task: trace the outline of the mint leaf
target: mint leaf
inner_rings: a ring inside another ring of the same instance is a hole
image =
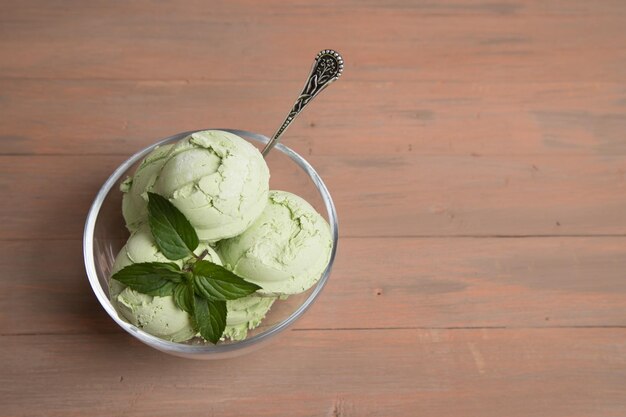
[[[174,287],[173,298],[176,304],[180,309],[185,311],[191,315],[193,315],[194,303],[194,290],[192,282],[183,283],[181,282]]]
[[[195,295],[194,300],[194,319],[195,329],[199,331],[200,335],[205,339],[215,344],[220,340],[226,326],[227,309],[225,301],[217,301],[204,299]]]
[[[165,198],[157,194],[148,192],[148,213],[148,219],[150,228],[159,249],[168,259],[175,260],[181,259],[191,255],[198,246],[199,240],[196,232],[185,216],[170,202]]]
[[[199,260],[195,263],[193,269],[193,280],[197,293],[206,299],[215,300],[232,300],[244,297],[253,293],[262,287],[244,280],[244,279],[229,271],[223,267],[208,261]]]
[[[116,280],[136,291],[149,295],[156,296],[166,296],[172,294],[177,283],[181,282],[183,278],[182,273],[178,265],[171,263],[152,262],[150,263],[138,263],[129,265],[112,275],[111,278]]]

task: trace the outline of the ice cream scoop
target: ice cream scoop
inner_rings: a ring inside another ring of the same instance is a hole
[[[110,298],[117,311],[125,320],[151,334],[167,340],[181,342],[196,337],[189,315],[178,307],[171,296],[162,297],[143,294],[129,288],[115,280],[110,280]],[[270,297],[263,297],[252,295],[237,300],[227,301],[227,321],[224,336],[233,340],[242,340],[246,338],[248,330],[258,326],[269,310],[275,299]],[[175,262],[181,267],[186,260],[172,261],[167,259],[159,250],[148,227],[144,225],[133,233],[118,255],[113,266],[112,274],[133,263],[150,262]],[[204,259],[222,266],[222,261],[216,252],[207,244],[201,242],[195,253],[199,255],[206,250],[207,254]]]
[[[226,267],[245,279],[263,287],[259,292],[266,295],[280,295],[300,293],[307,290],[317,282],[328,265],[332,247],[332,240],[329,225],[319,213],[305,200],[294,194],[282,191],[270,191],[267,206],[259,218],[241,235],[220,242],[218,250]]]
[[[175,304],[171,296],[164,297],[152,296],[140,293],[129,288],[125,288],[116,298],[116,308],[119,314],[128,322],[155,336],[176,342],[180,342],[188,340],[194,337],[195,333],[189,316],[186,312],[179,309]]]
[[[237,235],[247,228],[260,214],[265,206],[269,187],[269,170],[260,152],[247,141],[234,134],[218,130],[208,130],[190,134],[172,147],[165,149],[159,148],[150,154],[141,165],[134,176],[123,183],[122,189],[125,193],[123,201],[123,212],[128,228],[134,231],[147,217],[147,192],[154,192],[168,199],[184,214],[194,227],[201,240],[214,241]]]
[[[233,340],[244,340],[247,336],[248,331],[259,326],[276,299],[275,297],[263,297],[255,295],[251,295],[237,300],[227,301],[227,322],[223,337]]]
[[[147,202],[148,200],[147,191],[151,190],[159,172],[169,153],[173,146],[171,143],[154,149],[151,153],[146,156],[137,169],[134,175],[125,179],[122,183],[120,188],[123,193],[122,210],[127,227],[131,232],[137,230],[147,217]]]
[[[261,213],[266,205],[269,188],[269,170],[260,152],[247,141],[231,133],[217,130],[209,130],[192,134],[175,145],[164,163],[154,184],[152,191],[169,199],[187,218],[195,228],[200,239],[214,241],[234,236],[244,231]]]
[[[171,297],[154,297],[137,292],[126,287],[117,297],[116,302],[118,311],[127,321],[149,333],[167,340],[178,342],[189,340],[197,335],[192,326],[189,315],[176,306]],[[276,299],[271,297],[262,297],[253,295],[244,298],[227,302],[227,318],[226,327],[222,337],[234,340],[245,340],[248,330],[258,327]]]
[[[118,281],[110,279],[110,299],[120,315],[130,323],[153,335],[169,340],[180,342],[192,338],[195,334],[189,315],[177,307],[171,296],[162,297],[143,294],[126,287]],[[119,252],[112,269],[112,274],[133,263],[150,262],[175,262],[181,267],[186,260],[172,261],[166,258],[159,250],[147,225],[142,225],[131,235],[126,244]],[[208,253],[204,259],[222,265],[221,260],[217,253],[206,243],[200,243],[195,252],[199,256],[205,249]]]

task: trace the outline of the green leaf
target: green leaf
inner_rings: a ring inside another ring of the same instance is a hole
[[[170,202],[165,198],[157,194],[149,192],[148,213],[148,219],[150,228],[159,249],[168,259],[175,260],[181,259],[191,255],[198,246],[199,240],[196,232],[185,216]]]
[[[152,263],[140,263],[132,264],[113,274],[111,278],[116,280],[136,291],[149,295],[156,296],[163,296],[172,295],[175,285],[183,280],[183,276],[178,265],[171,263],[150,262]]]
[[[173,297],[176,304],[179,308],[185,311],[191,315],[193,315],[194,303],[194,293],[193,284],[190,282],[184,283],[178,283],[174,289]]]
[[[204,299],[195,295],[194,300],[194,319],[195,329],[199,331],[200,335],[205,339],[215,344],[220,340],[226,326],[227,309],[225,301],[217,301]]]
[[[244,297],[253,293],[261,287],[253,283],[248,282],[223,267],[208,261],[203,260],[195,262],[193,270],[193,279],[196,290],[198,294],[207,299],[216,300],[232,300]]]

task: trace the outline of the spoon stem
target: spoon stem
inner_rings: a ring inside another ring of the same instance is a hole
[[[338,79],[343,70],[343,59],[336,51],[327,49],[318,53],[313,64],[311,71],[303,89],[285,120],[262,151],[264,158],[279,141],[281,136],[285,132],[292,122],[308,104],[315,97],[330,84]]]

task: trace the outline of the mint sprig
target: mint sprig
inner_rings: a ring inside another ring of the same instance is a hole
[[[190,280],[183,283],[178,284],[174,289],[173,294],[174,301],[180,309],[185,311],[191,315],[193,315],[194,307],[194,289],[193,284]]]
[[[262,287],[249,282],[221,266],[203,259],[207,254],[206,250],[199,256],[194,253],[199,244],[197,233],[186,217],[173,204],[163,197],[154,193],[148,193],[148,222],[158,248],[169,260],[186,260],[182,268],[176,263],[159,262],[137,263],[129,265],[112,275],[111,277],[134,290],[151,296],[172,296],[176,305],[191,316],[194,329],[205,339],[215,344],[221,339],[226,326],[227,309],[225,301],[238,299],[250,295]]]
[[[149,225],[158,247],[163,254],[170,260],[178,260],[192,255],[194,250],[199,246],[199,240],[195,230],[187,218],[169,201],[165,198],[157,194],[148,192],[148,219]]]
[[[182,281],[183,277],[182,273],[178,265],[170,263],[151,262],[149,263],[143,263],[131,264],[113,275],[112,278],[137,291],[148,295],[157,296],[163,296],[170,295],[177,284]]]
[[[225,329],[226,324],[227,312],[226,301],[209,300],[202,297],[196,296],[194,299],[194,313],[193,320],[195,325],[201,336],[215,344],[221,337]]]
[[[211,262],[201,260],[194,263],[193,274],[193,280],[196,291],[208,300],[217,300],[222,301],[239,299],[253,293],[262,287],[246,281],[242,278],[220,266]]]

